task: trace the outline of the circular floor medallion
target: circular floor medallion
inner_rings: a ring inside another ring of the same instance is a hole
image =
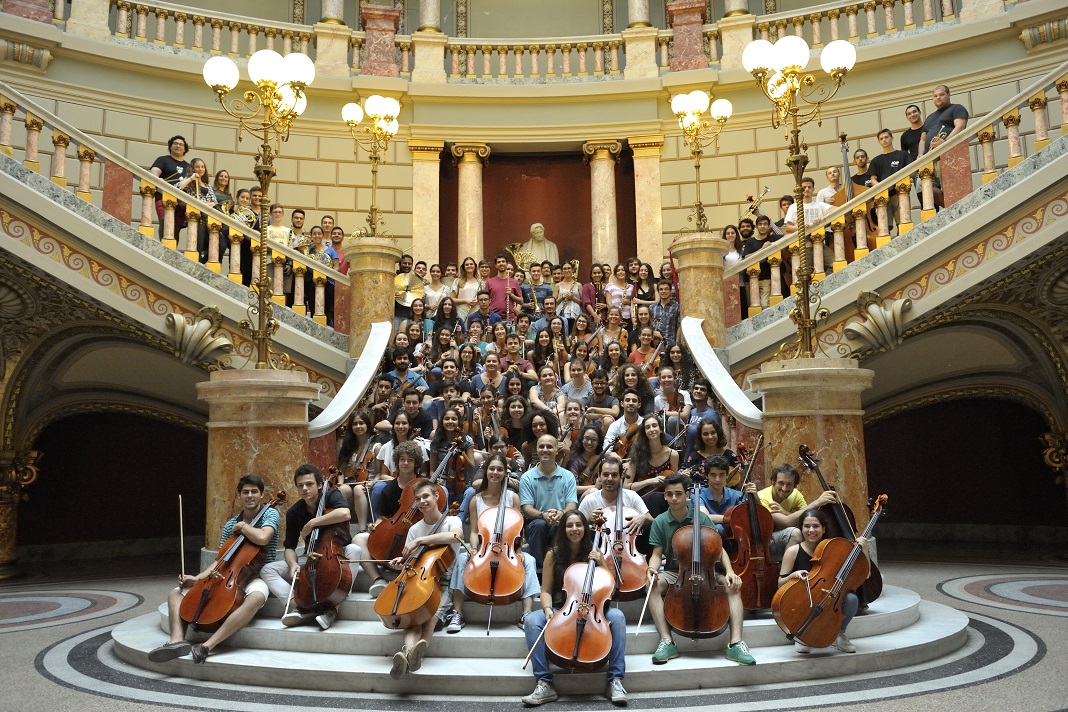
[[[0,594],[0,633],[29,630],[88,620],[125,611],[138,605],[143,601],[142,597],[125,592],[104,590],[78,590],[34,591],[30,590]]]
[[[948,596],[974,604],[1015,611],[1063,617],[1068,616],[1068,575],[1040,573],[1024,575],[983,575],[964,577],[947,580],[938,585],[938,590]]]

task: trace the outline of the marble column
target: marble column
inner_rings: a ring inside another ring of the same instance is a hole
[[[950,206],[972,193],[972,169],[970,159],[970,150],[967,142],[963,142],[946,151],[939,159],[941,178],[945,208]]]
[[[856,515],[858,528],[866,525],[868,496],[861,393],[872,385],[874,371],[860,368],[856,360],[845,358],[811,358],[790,360],[772,360],[761,365],[761,373],[750,375],[751,388],[763,396],[764,462],[767,472],[783,462],[798,466],[798,446],[805,443],[820,462],[820,469],[828,483],[837,490]],[[808,477],[802,472],[800,488],[808,501],[814,500],[822,491],[816,477]]]
[[[306,372],[244,369],[212,372],[209,380],[197,384],[198,399],[209,403],[205,549],[202,553],[202,561],[211,553],[207,550],[219,541],[222,525],[231,514],[237,480],[248,472],[262,477],[270,488],[283,487],[288,491],[290,503],[296,501],[291,479],[297,467],[308,461],[308,405],[319,398],[319,385],[309,382]]]
[[[674,54],[670,64],[671,72],[708,68],[708,60],[704,48],[702,30],[706,5],[705,0],[676,0],[667,6],[669,20],[674,32],[673,44]]]
[[[615,183],[615,166],[622,146],[618,141],[610,139],[589,141],[583,144],[584,159],[590,164],[591,183],[592,262],[614,264],[619,261],[618,250],[618,230]]]
[[[133,179],[133,175],[128,169],[105,158],[101,209],[124,224],[129,224],[133,216],[131,186]]]
[[[441,32],[440,25],[440,17],[441,13],[440,4],[440,0],[420,0],[419,5],[419,11],[420,25],[417,32]]]
[[[483,231],[484,227],[483,198],[483,167],[488,160],[491,150],[485,143],[457,143],[450,149],[458,166],[458,211],[457,254],[460,259],[469,255],[479,259],[484,255]]]
[[[650,27],[649,0],[628,0],[628,29],[633,28]]]
[[[633,150],[637,256],[641,261],[655,266],[659,264],[664,254],[660,162],[661,152],[664,142],[664,135],[647,135],[628,138],[628,145]]]
[[[6,0],[3,8],[3,12],[9,14],[40,22],[51,24],[53,16],[48,0]]]
[[[679,283],[679,298],[681,315],[703,319],[702,329],[711,346],[717,349],[726,348],[725,321],[723,294],[723,261],[729,249],[719,231],[683,234],[671,246],[669,250],[674,260]]]
[[[408,147],[412,157],[412,217],[413,243],[412,252],[429,265],[440,261],[440,225],[439,212],[440,190],[440,168],[441,152],[444,147],[444,141],[438,140],[408,139]]]
[[[16,554],[18,506],[23,494],[23,490],[34,482],[38,475],[37,463],[41,453],[37,451],[0,451],[0,580],[20,577],[24,573],[17,565],[18,560]]]
[[[355,297],[350,300],[349,323],[349,355],[356,359],[362,354],[372,322],[392,322],[394,314],[394,278],[396,274],[396,266],[403,254],[393,237],[356,237],[348,236],[343,240],[342,247],[345,258],[349,263],[350,290]]]
[[[344,0],[322,0],[321,15],[320,23],[338,25],[343,25],[343,12]]]
[[[360,72],[365,75],[399,77],[399,68],[396,61],[395,38],[399,26],[400,12],[398,8],[375,5],[363,5],[360,10],[366,35],[363,62]]]

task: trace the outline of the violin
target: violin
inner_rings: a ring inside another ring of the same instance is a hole
[[[636,547],[637,534],[628,533],[627,528],[630,520],[641,516],[637,510],[622,505],[622,488],[615,505],[604,508],[603,513],[606,531],[604,553],[606,559],[614,570],[616,579],[616,591],[615,598],[619,600],[632,600],[640,597],[647,581],[648,564],[645,555],[639,552]]]
[[[723,526],[731,535],[737,547],[731,561],[733,570],[743,580],[740,591],[744,609],[749,610],[769,608],[778,586],[779,569],[771,557],[769,545],[774,528],[774,520],[769,510],[759,503],[756,494],[746,495],[745,502],[732,506],[724,515]]]
[[[449,500],[453,503],[449,513],[454,515],[458,510],[459,504],[467,487],[466,469],[467,465],[467,459],[462,453],[464,441],[464,435],[455,439],[450,449],[451,457],[447,458],[448,468],[445,480],[445,486],[449,496]]]
[[[860,544],[838,537],[824,539],[818,544],[811,558],[812,567],[805,577],[789,579],[776,593],[772,602],[772,613],[780,629],[803,644],[819,649],[832,645],[840,633],[844,616],[842,607],[846,593],[859,588],[870,571],[870,563]],[[869,537],[888,498],[884,493],[875,498],[872,509],[872,516],[863,533],[864,538]]]
[[[343,560],[343,549],[350,542],[348,532],[349,522],[347,518],[342,522],[326,526],[316,527],[309,536],[306,545],[307,558],[301,569],[293,586],[293,599],[298,609],[307,610],[338,607],[347,597],[352,585],[352,572],[347,562]],[[328,479],[322,486],[315,516],[319,517],[331,510],[324,510],[327,494],[331,487]]]
[[[664,345],[664,342],[661,338],[661,340],[654,350],[644,362],[641,367],[643,372],[647,378],[652,376],[655,372],[660,362],[660,355]]]
[[[855,515],[846,504],[840,500],[828,506],[831,516],[827,536],[844,538],[850,542],[855,541],[856,522]],[[883,586],[881,573],[877,565],[872,561],[870,575],[863,580],[861,588],[856,591],[860,602],[860,610],[864,609],[881,595]],[[800,462],[806,467],[814,471],[818,478],[824,491],[833,490],[827,483],[818,466],[819,461],[813,457],[806,445],[800,445],[798,449]]]
[[[267,548],[253,543],[242,534],[229,537],[221,546],[211,573],[196,582],[183,599],[179,613],[183,622],[205,632],[214,632],[230,614],[244,603],[245,587],[249,580],[257,576],[267,559]],[[286,493],[280,489],[271,500],[260,509],[249,525],[260,528],[267,511],[286,501]]]
[[[368,536],[368,552],[372,558],[380,560],[389,560],[398,556],[402,550],[408,531],[413,524],[423,518],[415,503],[414,480],[403,487],[397,512],[391,517],[378,522]],[[436,483],[440,480],[449,464],[450,457],[458,451],[451,446],[449,451],[442,459],[437,468],[430,478],[430,481]],[[446,494],[439,486],[437,498],[439,510],[445,511],[448,504]]]
[[[544,632],[544,642],[547,659],[558,666],[581,671],[597,670],[607,661],[612,645],[611,631],[606,613],[615,585],[612,574],[590,557],[587,561],[573,563],[565,570],[563,579],[564,602],[547,623]],[[601,548],[601,534],[599,531],[594,544],[595,551]]]
[[[478,518],[479,550],[471,556],[463,572],[463,580],[469,597],[477,602],[489,605],[508,604],[520,599],[526,574],[521,553],[521,545],[524,520],[520,511],[508,506],[510,495],[507,477],[502,482],[500,500],[497,506],[486,509]]]
[[[737,462],[728,472],[725,478],[725,485],[729,487],[733,486],[732,482],[737,476],[743,472],[748,473],[751,469],[752,465],[750,463],[751,455],[747,446],[738,443],[735,455]]]
[[[699,484],[693,484],[691,491],[691,502],[694,524],[679,528],[672,537],[671,544],[675,559],[679,564],[679,575],[676,583],[668,587],[664,601],[664,616],[671,629],[688,638],[707,638],[716,636],[726,628],[730,614],[726,586],[718,582],[714,566],[721,556],[722,542],[714,528],[699,524],[700,511]]]
[[[622,459],[626,459],[629,449],[640,432],[642,419],[640,416],[638,421],[628,427],[624,434],[618,438],[611,448]]]
[[[593,484],[596,480],[599,474],[599,465],[604,459],[606,455],[612,448],[607,449],[609,450],[604,450],[595,458],[590,461],[576,479],[577,486],[583,486]]]
[[[385,627],[392,629],[406,629],[423,624],[433,616],[440,605],[441,591],[438,580],[442,574],[448,571],[455,558],[455,553],[451,545],[430,546],[423,544],[413,550],[404,560],[400,574],[391,582],[375,601],[374,610],[381,618]],[[435,534],[440,531],[448,516],[442,512],[429,534]]]

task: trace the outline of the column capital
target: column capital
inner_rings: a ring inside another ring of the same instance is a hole
[[[660,157],[665,138],[662,134],[654,134],[652,135],[647,135],[628,137],[627,140],[628,145],[632,150],[635,158],[644,157]]]
[[[622,146],[620,142],[614,139],[598,139],[588,141],[584,143],[582,148],[585,162],[597,160],[614,160],[618,162],[620,153]]]
[[[407,140],[408,148],[411,153],[413,161],[426,161],[439,162],[441,152],[444,148],[444,141],[440,140],[416,139],[412,138]]]
[[[453,164],[461,162],[478,162],[486,166],[492,149],[486,143],[464,142],[453,144],[450,151],[454,159]]]

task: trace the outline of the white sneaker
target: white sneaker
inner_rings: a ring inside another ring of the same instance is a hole
[[[605,695],[615,706],[627,706],[628,702],[627,694],[622,685],[621,679],[618,678],[608,681]]]
[[[794,648],[797,653],[806,654],[811,651],[811,647],[802,643],[796,639],[794,642]]]
[[[315,617],[316,622],[323,631],[328,630],[334,623],[337,617],[336,609],[327,609]]]
[[[375,599],[387,588],[388,584],[383,578],[377,578],[369,588],[369,593],[371,597]]]
[[[448,617],[447,622],[446,632],[451,634],[454,633],[458,633],[465,627],[466,623],[462,614],[458,611],[453,611],[451,615]]]
[[[295,627],[306,623],[310,621],[315,617],[313,613],[307,612],[301,612],[297,610],[292,610],[281,618],[282,624],[286,627]]]
[[[408,670],[413,673],[419,670],[421,667],[423,659],[429,643],[425,640],[420,640],[408,650],[407,655]]]
[[[847,653],[855,653],[857,650],[855,645],[848,639],[844,633],[841,632],[833,644],[833,647],[842,652]]]
[[[525,706],[532,707],[558,700],[558,695],[554,688],[548,683],[539,681],[534,691],[530,694],[522,698],[522,701]]]
[[[393,657],[392,666],[390,672],[390,678],[397,680],[404,676],[408,671],[408,661],[406,653],[406,645],[405,648],[398,652]]]

